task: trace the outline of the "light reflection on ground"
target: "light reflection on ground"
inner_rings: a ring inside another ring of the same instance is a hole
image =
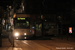
[[[22,48],[15,48],[12,50],[22,50]]]

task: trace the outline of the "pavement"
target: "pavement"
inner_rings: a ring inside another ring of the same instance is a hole
[[[20,47],[15,47],[17,46],[12,47],[14,46],[9,42],[8,38],[3,38],[2,41],[2,47],[0,47],[0,50],[20,50],[22,49],[27,50],[24,48],[23,47],[20,43]],[[53,39],[52,42],[53,40],[57,42],[62,42],[60,43],[64,42],[69,43],[74,45],[75,43],[75,42],[71,41],[64,40],[60,39]],[[39,41],[39,40],[38,39],[38,41]],[[16,45],[16,44],[15,43],[15,45]],[[38,47],[39,47],[39,46],[38,45]]]
[[[0,50],[21,50],[21,48],[12,47],[14,46],[10,43],[8,38],[2,38],[2,47],[0,47]],[[70,43],[75,44],[75,39],[74,41],[75,38],[69,38],[69,40],[66,39],[68,38],[62,38],[64,39],[60,38],[53,37],[50,39],[57,41],[63,42],[67,42]],[[25,50],[25,49],[24,48],[24,50]]]

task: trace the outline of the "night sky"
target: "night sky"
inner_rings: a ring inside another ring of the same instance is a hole
[[[70,12],[71,11],[71,7],[72,1],[70,0],[71,1],[67,0],[27,0],[27,8],[28,10],[33,9],[34,12],[36,12],[40,13],[41,10],[41,13],[46,14],[51,13],[64,12],[62,13]],[[33,8],[28,7],[31,6]],[[30,2],[29,3],[29,1],[30,1]]]

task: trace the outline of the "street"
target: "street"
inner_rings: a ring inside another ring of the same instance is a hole
[[[39,37],[35,38],[31,39],[33,40],[29,39],[31,40],[22,40],[24,39],[20,40],[15,40],[14,38],[14,46],[13,48],[13,44],[10,43],[9,38],[3,38],[2,41],[2,48],[1,46],[0,50],[75,50],[75,42],[74,38],[73,38],[70,39],[70,36],[68,42],[67,39],[64,35],[63,41],[61,38],[59,39],[55,37],[49,38],[51,37],[43,37],[37,38]],[[9,33],[10,33],[10,32],[9,31]],[[12,39],[11,38],[11,40],[12,40]]]
[[[14,48],[12,44],[11,46],[11,43],[7,40],[9,39],[2,39],[2,48],[1,46],[0,50],[75,50],[75,42],[72,42],[58,39],[50,40],[14,40]]]
[[[50,40],[15,40],[15,48],[13,49],[17,49],[17,48],[21,50],[65,50],[63,49],[68,50],[75,50],[75,43],[71,43],[65,42],[61,41],[63,42],[60,41]]]

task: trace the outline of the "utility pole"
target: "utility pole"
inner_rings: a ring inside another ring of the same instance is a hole
[[[1,37],[2,31],[2,17],[0,17],[0,48],[2,45],[2,35]],[[1,11],[0,13],[1,14]],[[0,16],[1,16],[2,15],[0,15]]]
[[[2,13],[2,7],[0,5],[0,47],[2,47],[2,34],[1,36],[2,32],[2,15],[3,11]]]
[[[61,16],[56,17],[58,18],[58,27],[59,25],[58,29],[59,31],[58,38],[60,38],[61,32]]]

